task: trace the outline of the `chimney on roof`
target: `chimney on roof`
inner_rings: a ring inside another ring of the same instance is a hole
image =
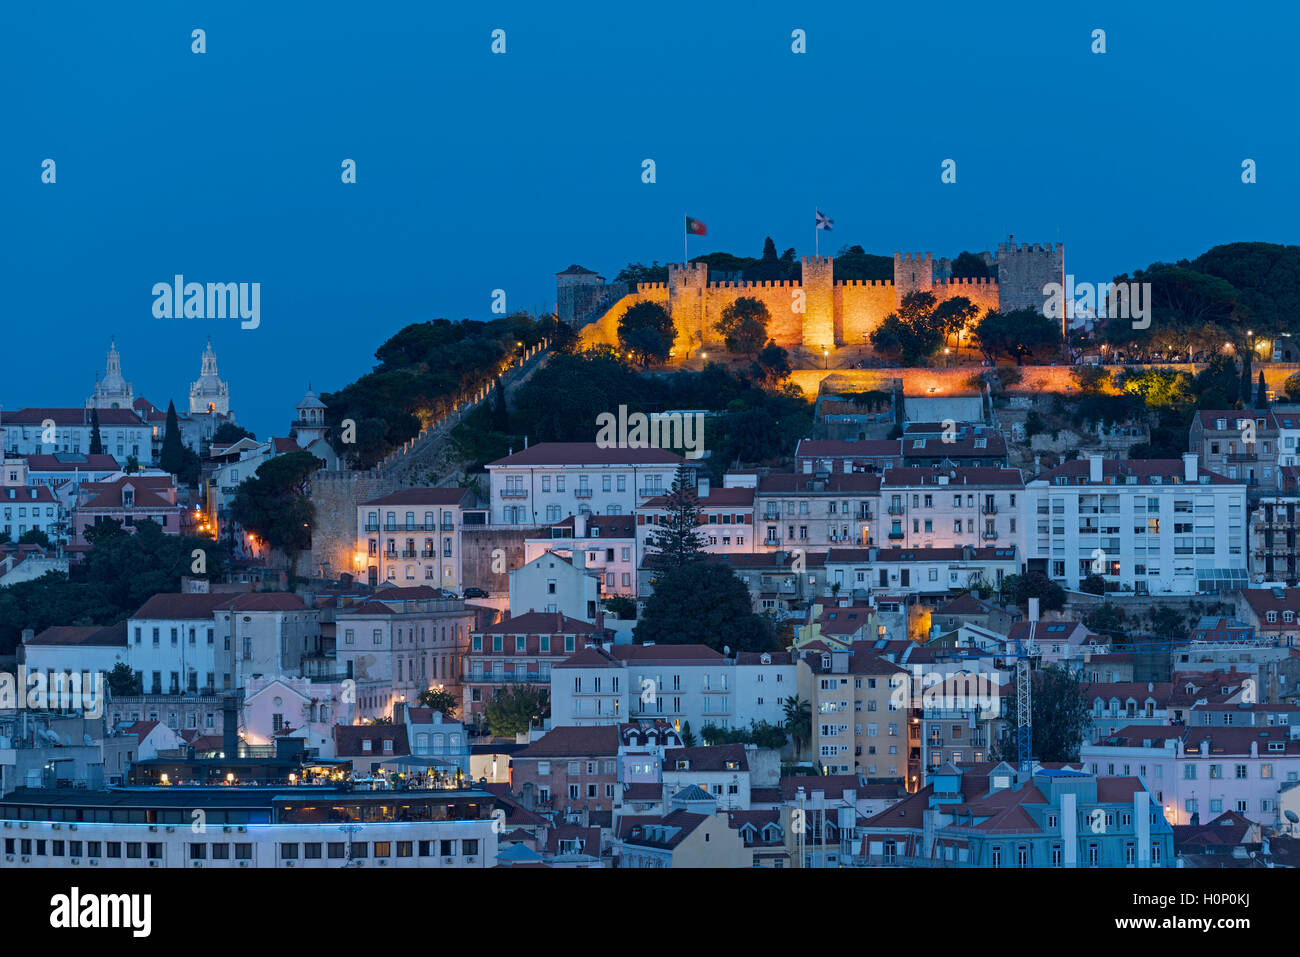
[[[1040,607],[1040,601],[1038,597],[1030,597],[1028,600],[1028,619],[1031,623],[1039,621]]]
[[[1094,484],[1100,484],[1103,479],[1103,459],[1101,455],[1093,453],[1089,457],[1089,481]]]
[[[587,514],[579,512],[574,515],[574,535],[576,539],[585,537],[587,533]]]
[[[697,481],[697,497],[701,499],[708,498],[710,491],[710,481],[708,477],[700,476]]]
[[[1196,483],[1198,476],[1198,454],[1193,452],[1189,452],[1182,455],[1184,466],[1184,481],[1188,483]]]

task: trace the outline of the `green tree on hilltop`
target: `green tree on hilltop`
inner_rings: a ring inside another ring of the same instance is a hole
[[[714,326],[724,337],[725,346],[728,352],[751,356],[757,355],[767,340],[767,328],[770,316],[766,305],[753,297],[740,297],[723,308],[720,320]]]
[[[643,301],[631,306],[620,319],[618,325],[618,340],[622,348],[630,354],[644,368],[653,363],[663,363],[668,359],[673,348],[676,333],[672,318],[668,311],[658,302]]]

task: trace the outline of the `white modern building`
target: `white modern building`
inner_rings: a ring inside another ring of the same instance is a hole
[[[1188,453],[1180,460],[1104,460],[1098,455],[1065,463],[1026,484],[1026,520],[1035,526],[1025,534],[1025,559],[1030,570],[1040,570],[1071,590],[1095,572],[1121,591],[1139,594],[1190,594],[1245,587],[1247,571],[1246,528],[1246,485],[1199,468],[1197,454]]]

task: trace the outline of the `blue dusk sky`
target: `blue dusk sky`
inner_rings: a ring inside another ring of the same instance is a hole
[[[509,310],[552,308],[555,273],[576,262],[611,277],[628,261],[680,260],[685,213],[709,224],[689,251],[758,255],[764,239],[811,254],[815,205],[836,221],[820,251],[861,243],[869,252],[987,250],[1014,233],[1017,242],[1066,243],[1068,271],[1084,282],[1235,241],[1294,242],[1300,156],[1294,106],[1294,49],[1300,6],[1289,3],[713,3],[590,4],[178,0],[0,5],[0,262],[4,408],[82,405],[114,334],[137,395],[182,407],[210,334],[240,422],[262,435],[283,434],[309,379],[318,392],[337,389],[372,368],[374,348],[403,325],[436,317],[491,319],[492,290],[505,289]],[[152,287],[181,273],[191,282],[261,282],[261,327],[242,331],[235,320],[154,318]],[[340,183],[343,159],[357,161],[357,184]],[[1241,183],[1243,159],[1258,162],[1258,183]],[[940,183],[940,164],[956,160],[957,184]],[[191,53],[192,29],[206,30],[207,53]],[[506,54],[489,51],[494,28],[506,30]],[[792,30],[806,30],[807,53],[791,53]],[[1106,30],[1106,54],[1091,53],[1092,30]],[[641,183],[644,158],[656,160],[657,183]],[[56,160],[55,184],[40,182],[44,159]]]

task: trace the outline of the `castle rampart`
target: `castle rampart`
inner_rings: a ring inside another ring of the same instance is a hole
[[[715,329],[724,309],[741,296],[764,302],[770,316],[768,335],[780,346],[813,350],[860,344],[910,292],[927,291],[940,301],[962,295],[972,301],[981,314],[988,309],[1009,310],[1028,307],[1041,310],[1045,301],[1042,289],[1047,283],[1061,281],[1064,267],[1064,245],[1000,243],[996,255],[986,252],[981,255],[994,269],[996,277],[950,278],[951,260],[934,258],[931,252],[894,253],[894,280],[836,280],[832,256],[803,257],[801,281],[709,282],[707,263],[669,264],[667,283],[639,283],[636,292],[619,299],[600,319],[580,330],[583,345],[617,345],[617,323],[631,306],[647,301],[663,304],[672,315],[677,332],[675,348],[678,359],[699,355],[699,351],[723,347],[723,336]]]

